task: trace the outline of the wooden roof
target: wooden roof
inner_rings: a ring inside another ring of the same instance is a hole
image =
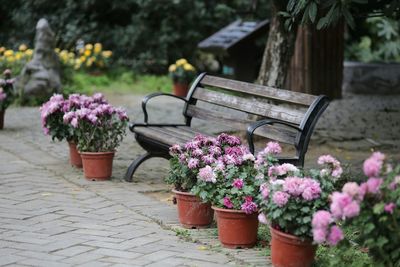
[[[255,37],[259,34],[264,32],[266,34],[267,29],[269,25],[269,20],[259,21],[246,21],[238,20],[234,22],[223,28],[198,44],[198,48],[206,51],[213,52],[219,52],[228,51],[234,48],[238,44]]]

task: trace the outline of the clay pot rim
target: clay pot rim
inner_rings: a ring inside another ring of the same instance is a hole
[[[184,195],[189,196],[196,196],[196,195],[190,192],[186,192],[177,190],[176,189],[172,189],[172,192],[176,194]]]
[[[259,212],[257,210],[256,212],[249,214],[245,213],[245,211],[241,210],[229,209],[223,208],[219,208],[215,206],[212,206],[212,209],[216,211],[220,211],[230,213],[241,213],[245,214],[250,215],[257,213]]]
[[[271,226],[269,226],[271,234],[272,236],[272,234],[276,236],[276,238],[281,239],[285,239],[286,243],[292,243],[297,244],[302,243],[314,246],[314,245],[311,239],[303,238],[290,234],[282,232],[282,231],[276,229]]]
[[[84,155],[97,155],[101,154],[105,155],[110,154],[115,154],[115,151],[101,152],[84,152],[78,151],[79,154]]]

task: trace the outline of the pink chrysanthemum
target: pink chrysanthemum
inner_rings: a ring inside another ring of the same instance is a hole
[[[279,191],[278,191],[274,193],[272,197],[273,202],[278,206],[281,207],[285,206],[288,201],[290,197],[290,195],[285,192]]]

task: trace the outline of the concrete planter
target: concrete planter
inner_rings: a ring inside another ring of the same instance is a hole
[[[343,83],[342,88],[344,93],[365,94],[400,94],[400,63],[367,63],[347,61],[344,62],[343,79]]]

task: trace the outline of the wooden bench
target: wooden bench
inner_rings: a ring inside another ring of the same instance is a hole
[[[293,157],[279,158],[280,162],[290,163],[303,167],[305,154],[315,125],[320,116],[329,104],[328,98],[324,96],[316,96],[248,83],[212,76],[202,73],[197,78],[192,85],[188,95],[184,98],[162,93],[156,93],[146,96],[141,103],[144,115],[144,123],[131,124],[129,128],[135,135],[137,141],[147,152],[132,162],[127,171],[125,177],[125,181],[132,181],[132,176],[139,165],[146,160],[152,157],[170,158],[169,147],[174,144],[183,144],[201,132],[191,126],[192,118],[204,120],[208,123],[213,122],[227,125],[235,129],[247,131],[247,140],[250,151],[254,154],[254,135],[259,135],[277,141],[293,145],[297,151]],[[146,106],[151,99],[165,95],[185,101],[183,112],[184,124],[174,124],[165,122],[157,124],[148,123],[148,114]]]

